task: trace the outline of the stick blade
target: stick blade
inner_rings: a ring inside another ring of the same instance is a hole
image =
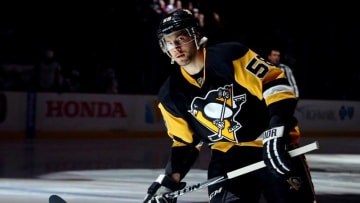
[[[64,199],[57,195],[51,195],[49,198],[49,203],[67,203]]]

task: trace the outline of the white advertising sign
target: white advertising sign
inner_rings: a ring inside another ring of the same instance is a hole
[[[350,101],[336,101],[314,100],[300,100],[297,107],[295,114],[299,121],[300,128],[304,131],[360,131],[360,102]]]
[[[163,130],[163,125],[159,117],[155,99],[157,98],[153,96],[114,95],[98,94],[39,94],[37,100],[37,130],[46,131],[142,131]]]

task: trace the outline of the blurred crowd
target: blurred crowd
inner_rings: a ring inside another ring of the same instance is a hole
[[[0,67],[0,90],[5,91],[24,91],[47,92],[55,92],[59,93],[68,92],[87,92],[81,85],[86,85],[82,79],[80,69],[74,67],[64,68],[60,61],[56,58],[55,51],[50,48],[44,48],[40,54],[38,59],[33,63],[24,64],[15,62],[11,63],[3,63]],[[115,67],[105,64],[98,64],[96,67],[96,73],[93,79],[94,86],[95,88],[89,92],[98,93],[111,93],[113,94],[118,93],[118,80]]]
[[[81,8],[83,7],[60,9],[55,7],[46,9],[35,8],[31,9],[19,8],[14,9],[0,8],[0,17],[5,20],[7,16],[14,16],[12,21],[0,25],[0,91],[76,92],[89,93],[132,94],[156,94],[162,83],[173,68],[168,57],[161,53],[156,36],[156,31],[160,18],[167,13],[179,8],[186,8],[192,11],[198,19],[203,32],[209,39],[208,44],[234,40],[242,42],[259,53],[270,44],[277,44],[282,50],[284,63],[289,65],[293,69],[302,97],[308,99],[343,99],[360,100],[360,90],[356,87],[360,80],[360,64],[340,58],[358,58],[360,48],[358,23],[343,25],[331,11],[326,11],[320,16],[308,10],[309,21],[297,18],[299,14],[290,9],[280,10],[270,3],[261,6],[251,5],[234,6],[233,1],[219,0],[136,0],[135,18],[124,13],[124,8],[117,7]],[[33,13],[37,13],[39,19],[35,18]]]

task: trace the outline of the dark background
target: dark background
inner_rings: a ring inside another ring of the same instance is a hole
[[[119,82],[119,93],[142,94],[156,94],[159,87],[172,68],[169,58],[160,52],[156,38],[155,33],[159,18],[150,8],[151,0],[138,0],[134,2],[124,2],[120,5],[75,5],[9,6],[1,6],[0,11],[0,62],[30,64],[35,63],[41,50],[45,47],[53,48],[64,69],[79,68],[82,74],[83,87],[82,92],[92,92],[95,87],[93,82],[96,65],[101,64],[110,64],[116,68]],[[251,3],[226,0],[202,0],[202,9],[208,22],[206,33],[209,38],[209,44],[224,41],[236,40],[241,42],[260,53],[267,46],[275,44],[282,48],[284,60],[294,71],[300,91],[300,97],[306,99],[333,99],[360,100],[360,91],[358,87],[360,79],[360,49],[359,28],[357,6],[344,2],[340,2],[315,5],[301,1],[288,3],[272,2],[255,2]],[[212,28],[211,14],[214,10],[220,15],[222,27]]]

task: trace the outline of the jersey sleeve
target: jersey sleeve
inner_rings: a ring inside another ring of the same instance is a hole
[[[285,125],[286,133],[289,133],[297,125],[297,121],[294,117],[294,113],[297,102],[296,96],[294,90],[287,79],[284,70],[269,63],[260,56],[251,50],[248,50],[242,57],[233,61],[234,66],[235,78],[238,83],[246,88],[253,95],[264,101],[267,105],[270,118],[269,127],[273,127],[279,125]]]
[[[294,89],[296,97],[299,98],[299,92],[296,80],[293,72],[291,68],[288,66],[284,64],[279,64],[279,67],[283,69],[290,84]]]
[[[167,133],[172,140],[173,138],[174,144],[173,142],[174,147],[177,146],[184,146],[188,144],[193,144],[194,140],[193,135],[194,133],[187,123],[184,118],[180,117],[177,117],[173,115],[167,110],[165,108],[163,104],[161,103],[160,102],[158,106],[160,110],[163,117],[164,121],[167,131]]]
[[[165,174],[168,175],[175,173],[179,173],[182,180],[186,175],[198,157],[199,153],[202,143],[194,140],[193,136],[193,132],[190,128],[187,123],[183,118],[174,116],[170,112],[166,110],[162,103],[159,103],[159,107],[161,112],[162,113],[169,137],[173,140],[170,156],[165,169]]]
[[[199,150],[195,147],[191,145],[187,145],[187,146],[176,147],[172,147],[168,162],[165,168],[165,173],[166,175],[170,175],[174,173],[179,173],[180,175],[180,179],[183,179],[189,171],[190,169],[197,159],[199,154]]]

